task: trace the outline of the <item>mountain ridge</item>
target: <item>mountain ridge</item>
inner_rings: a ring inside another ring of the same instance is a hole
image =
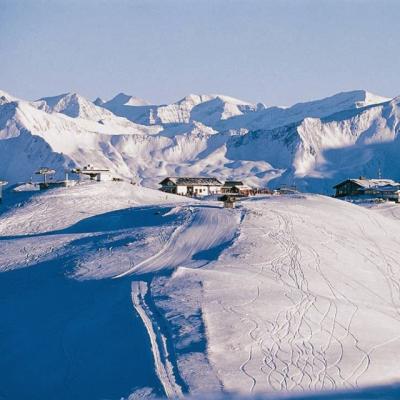
[[[12,182],[29,178],[28,170],[46,163],[61,170],[90,163],[110,168],[115,175],[154,187],[166,175],[212,175],[222,179],[231,178],[240,179],[256,186],[294,184],[305,190],[326,193],[335,181],[347,175],[373,175],[380,168],[386,176],[400,180],[400,163],[395,160],[395,151],[398,147],[400,96],[391,100],[362,90],[336,94],[327,98],[283,108],[252,104],[223,95],[189,95],[172,104],[157,106],[145,104],[143,100],[121,93],[113,98],[129,115],[117,115],[104,106],[109,102],[97,101],[98,105],[75,93],[42,98],[33,102],[19,100],[9,95],[0,97],[0,151],[20,159],[23,166],[16,173],[17,166],[6,157],[0,163],[0,177]],[[342,159],[344,153],[347,165]]]

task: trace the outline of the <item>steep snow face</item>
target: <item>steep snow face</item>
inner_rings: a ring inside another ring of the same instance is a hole
[[[399,149],[400,144],[398,140],[400,124],[399,103],[398,98],[380,105],[361,109],[353,112],[349,111],[339,113],[325,119],[304,119],[298,127],[297,131],[301,139],[301,144],[295,157],[293,165],[295,171],[294,176],[301,178],[316,178],[327,179],[331,183],[336,179],[357,175],[376,176],[379,168],[386,176],[400,179],[397,171],[400,164],[394,155]]]
[[[271,107],[263,109],[259,109],[256,113],[247,114],[242,117],[237,117],[220,124],[219,128],[221,129],[245,127],[249,129],[271,129],[282,126],[301,121],[305,118],[323,118],[343,111],[360,108],[389,101],[389,98],[378,96],[363,90],[341,93],[322,99],[309,102],[299,103],[289,107]]]
[[[194,121],[200,121],[205,124],[211,126],[216,126],[219,122],[230,118],[259,110],[264,106],[260,104],[256,106],[251,104],[242,102],[235,99],[229,98],[222,96],[217,96],[217,97],[208,101],[200,103],[191,110],[190,119]]]
[[[110,111],[93,103],[76,93],[69,93],[57,96],[44,98],[30,104],[33,106],[50,114],[60,113],[68,116],[72,118],[77,118],[95,122],[107,126],[107,131],[111,133],[118,133],[122,131],[130,130],[137,133],[140,132],[149,134],[156,133],[161,130],[161,127],[154,126],[147,128],[121,117],[117,116]],[[101,105],[103,101],[100,99],[96,99],[97,103]],[[104,129],[98,128],[96,129],[100,132],[104,131]]]
[[[135,122],[147,125],[158,124],[177,124],[188,123],[192,121],[200,122],[206,125],[213,126],[220,120],[228,119],[233,116],[241,115],[248,112],[252,112],[263,107],[262,105],[255,106],[251,104],[231,97],[218,95],[202,95],[190,94],[177,102],[169,105],[152,106],[141,100],[121,93],[111,100],[101,105],[117,115],[123,116]]]
[[[390,101],[390,99],[385,97],[379,96],[363,90],[356,90],[358,91],[345,92],[339,93],[321,100],[311,101],[312,102],[299,103],[291,107],[290,108],[292,115],[298,115],[300,116],[299,120],[306,116],[311,117],[323,117],[338,112],[355,108],[361,108],[369,105],[378,104]]]
[[[36,105],[40,109],[50,113],[61,113],[74,118],[83,118],[97,121],[106,118],[114,117],[109,111],[95,105],[76,93],[68,93],[57,96],[43,98],[32,104]]]
[[[153,110],[154,107],[149,105],[146,101],[132,96],[127,95],[123,93],[120,93],[112,99],[100,105],[110,111],[116,115],[126,118],[131,121],[140,124],[149,125],[154,124],[154,118],[152,118]]]
[[[129,137],[146,135],[150,137],[161,129],[160,127],[145,127],[115,116],[110,113],[112,118],[98,122],[82,118],[72,118],[60,113],[49,113],[33,107],[31,103],[20,101],[0,105],[0,149],[2,156],[0,160],[0,169],[2,177],[7,177],[8,181],[12,183],[30,178],[35,170],[43,165],[55,167],[58,171],[57,177],[64,176],[64,170],[90,163],[111,169],[116,176],[132,177],[132,172],[125,162],[122,154],[115,150],[113,142],[118,142],[119,136]]]

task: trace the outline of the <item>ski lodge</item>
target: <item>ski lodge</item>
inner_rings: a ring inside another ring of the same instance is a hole
[[[192,196],[204,196],[221,193],[222,184],[219,180],[215,178],[197,177],[168,177],[159,183],[161,186],[160,190],[165,192],[170,193],[181,195]]]
[[[336,190],[335,197],[341,198],[339,197],[359,196],[371,198],[384,199],[399,202],[400,200],[400,183],[394,181],[390,179],[368,179],[361,177],[358,179],[348,179],[332,187]]]

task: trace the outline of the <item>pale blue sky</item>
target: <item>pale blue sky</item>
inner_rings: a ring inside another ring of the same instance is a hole
[[[91,99],[100,96],[107,99],[121,91],[144,98],[155,103],[171,102],[191,93],[222,93],[253,102],[263,102],[269,105],[287,105],[300,101],[323,97],[341,91],[364,88],[379,94],[392,97],[400,94],[400,0],[293,0],[287,1],[243,0],[0,0],[0,88],[22,98],[33,99],[74,90]]]

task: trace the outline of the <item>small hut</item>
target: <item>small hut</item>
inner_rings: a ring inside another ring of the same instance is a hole
[[[224,195],[220,197],[219,196],[218,200],[223,201],[224,207],[225,208],[235,208],[236,196],[232,195]]]

